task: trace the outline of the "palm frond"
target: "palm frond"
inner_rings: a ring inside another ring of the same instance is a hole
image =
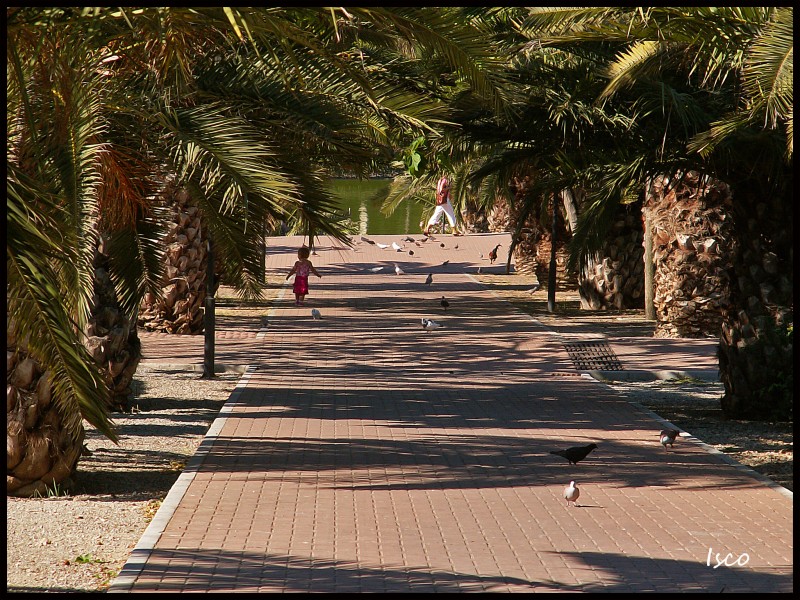
[[[745,91],[753,101],[751,112],[754,119],[762,117],[765,127],[776,128],[779,122],[786,122],[790,117],[793,105],[793,10],[790,6],[776,9],[773,19],[766,23],[748,50],[742,74],[742,84]],[[786,143],[790,149],[793,144],[790,137]]]
[[[28,191],[32,188],[23,185],[21,177],[7,181],[7,264],[8,279],[7,304],[9,324],[14,330],[17,338],[50,375],[50,379],[55,389],[53,396],[67,431],[77,440],[82,427],[81,418],[85,419],[107,437],[116,443],[117,436],[112,422],[107,418],[105,399],[111,394],[101,374],[78,337],[78,325],[64,309],[61,284],[53,266],[56,255],[64,256],[61,245],[47,235],[45,231],[57,231],[57,224],[40,213],[33,213]]]

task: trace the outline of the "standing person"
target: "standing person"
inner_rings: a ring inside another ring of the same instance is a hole
[[[305,297],[308,293],[308,279],[309,273],[313,273],[318,277],[322,277],[308,259],[310,255],[309,247],[303,246],[298,251],[298,259],[286,277],[287,281],[294,273],[295,279],[293,286],[293,291],[296,297],[296,306],[303,306]]]
[[[441,217],[442,212],[446,215],[454,235],[461,235],[456,229],[456,216],[451,202],[450,189],[450,183],[445,175],[437,182],[436,197],[436,206],[432,217],[423,231],[424,235],[429,235],[429,230],[432,225],[436,224]]]

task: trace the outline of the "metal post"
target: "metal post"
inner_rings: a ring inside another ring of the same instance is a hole
[[[558,212],[557,207],[557,199],[555,194],[553,194],[552,201],[553,204],[552,217],[551,252],[548,277],[548,312],[552,313],[555,312],[556,275],[556,238],[557,216]]]
[[[653,256],[653,237],[652,224],[648,209],[643,208],[642,212],[644,229],[644,292],[645,318],[652,321],[656,320],[656,314],[654,302],[654,274],[655,268]]]
[[[207,260],[206,289],[204,319],[204,351],[203,378],[214,378],[215,339],[215,329],[214,264],[213,247],[210,237],[207,241]]]

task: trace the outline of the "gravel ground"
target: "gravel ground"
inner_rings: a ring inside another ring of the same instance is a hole
[[[202,380],[197,373],[161,371],[140,367],[133,384],[135,398],[133,414],[114,414],[121,436],[119,447],[87,428],[87,449],[93,454],[82,458],[72,494],[38,499],[7,498],[7,592],[103,592],[122,568],[159,505],[198,446],[218,412],[235,387],[240,375],[225,372],[213,380]],[[723,385],[687,380],[636,383],[616,382],[608,384],[625,398],[650,409],[682,429],[791,490],[793,486],[792,463],[792,423],[760,423],[723,420],[719,404]],[[582,329],[598,326],[609,335],[650,335],[648,323],[636,312],[579,315],[569,297],[559,296],[562,317],[544,312],[545,295],[532,300],[527,292],[534,279],[518,275],[483,279],[486,284],[549,326],[574,325],[577,318]],[[236,308],[222,314],[236,315]]]
[[[213,380],[202,380],[197,373],[159,371],[140,367],[133,382],[134,408],[131,414],[114,413],[113,418],[119,429],[120,442],[118,447],[87,426],[86,446],[92,454],[81,458],[72,494],[35,499],[7,498],[7,592],[102,592],[120,571],[164,498],[195,451],[220,409],[235,387],[240,376],[235,373],[221,373]]]

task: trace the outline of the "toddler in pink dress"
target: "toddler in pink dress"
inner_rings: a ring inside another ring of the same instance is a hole
[[[293,286],[293,291],[296,297],[296,306],[303,306],[305,297],[309,292],[308,283],[308,277],[310,273],[314,273],[318,277],[322,278],[313,265],[308,259],[310,255],[310,251],[308,247],[304,246],[298,250],[298,259],[285,279],[287,280],[294,274],[295,278]]]

